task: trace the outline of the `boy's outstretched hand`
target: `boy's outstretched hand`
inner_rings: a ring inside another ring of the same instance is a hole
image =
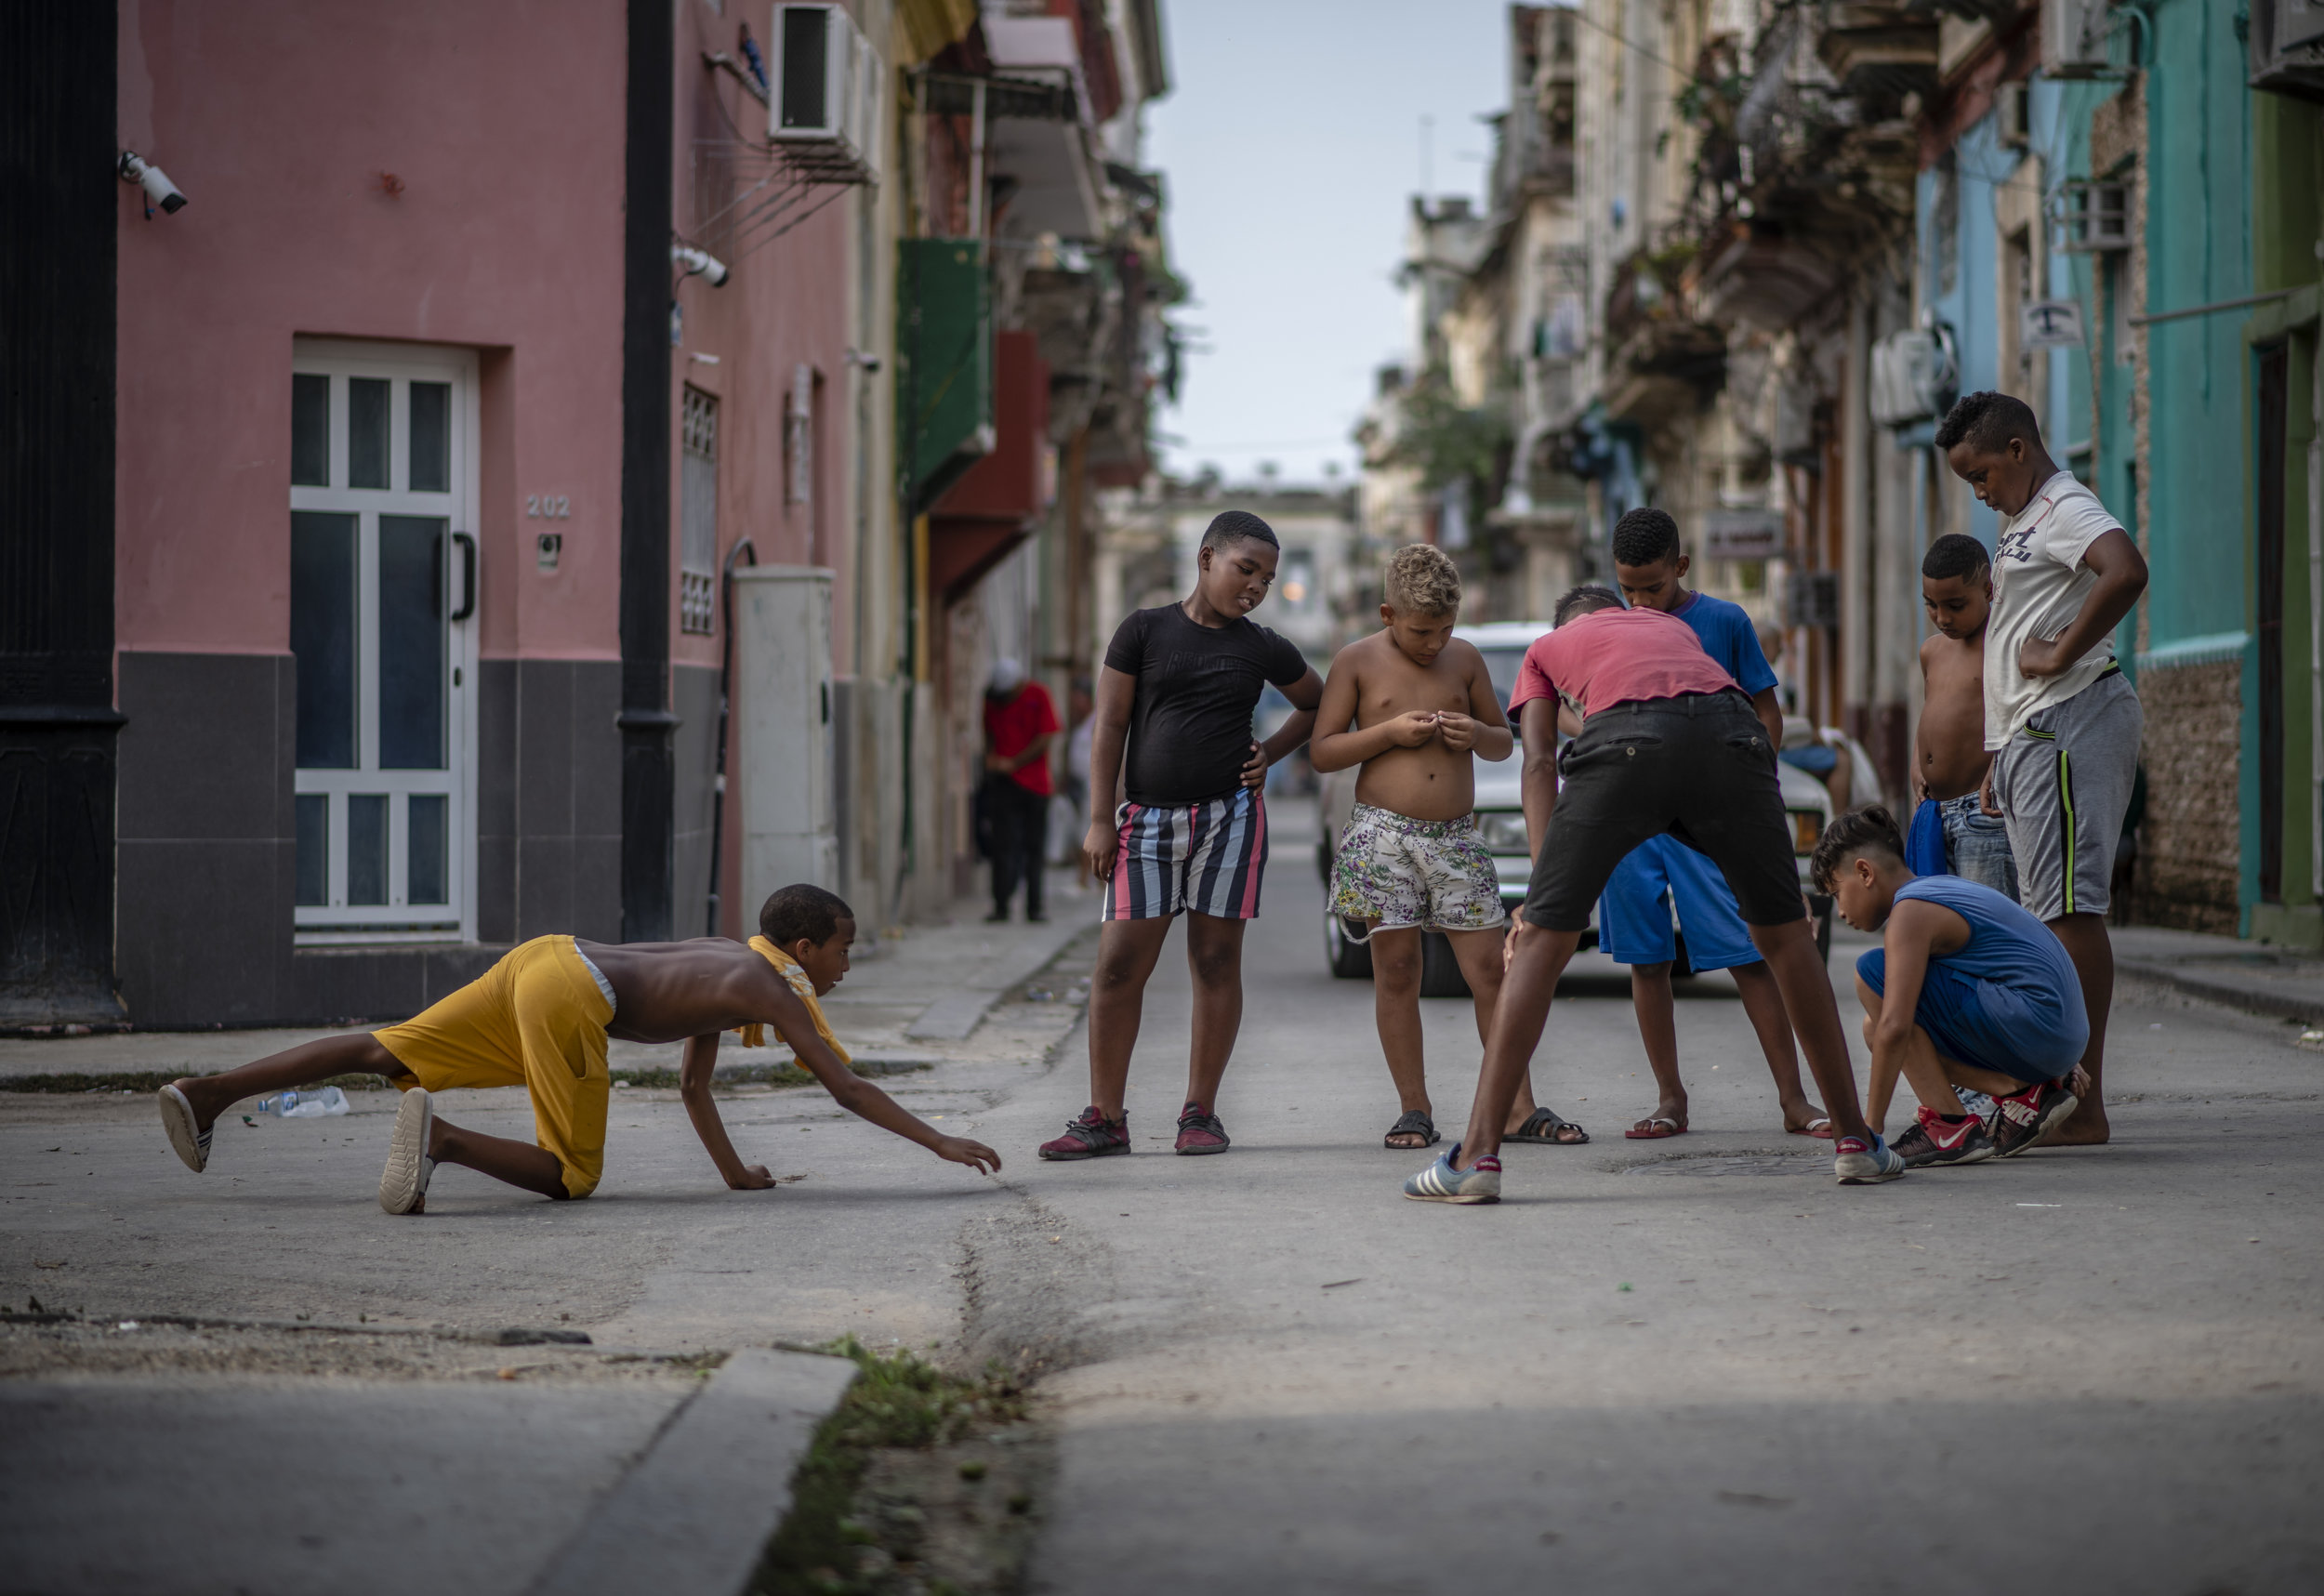
[[[938,1139],[931,1149],[945,1160],[971,1166],[986,1174],[997,1173],[1001,1167],[1001,1159],[994,1150],[984,1144],[964,1138],[948,1136]]]

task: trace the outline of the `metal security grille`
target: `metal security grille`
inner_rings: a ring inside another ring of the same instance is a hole
[[[718,537],[717,520],[719,401],[714,397],[688,385],[683,391],[681,413],[681,499],[680,616],[681,632],[706,636],[714,630]]]

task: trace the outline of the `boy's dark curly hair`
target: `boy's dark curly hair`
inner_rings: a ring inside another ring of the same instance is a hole
[[[1811,862],[1811,878],[1817,891],[1829,894],[1841,867],[1850,860],[1868,852],[1884,853],[1901,864],[1905,856],[1905,838],[1894,815],[1884,806],[1873,805],[1842,813],[1828,826],[1818,842]]]
[[[1612,552],[1616,565],[1636,567],[1651,565],[1665,560],[1675,560],[1681,551],[1681,534],[1675,520],[1664,509],[1647,507],[1630,510],[1618,521],[1612,534]]]
[[[850,905],[838,895],[812,884],[798,883],[777,890],[765,903],[759,916],[759,932],[779,947],[787,949],[802,937],[820,946],[836,934],[838,920],[855,918]]]
[[[2021,439],[2031,447],[2040,447],[2041,436],[2038,421],[2031,408],[2023,400],[2003,392],[1985,390],[1961,396],[1935,431],[1934,442],[1939,450],[1948,451],[1965,442],[1982,453],[1996,454],[2005,449],[2012,436]]]
[[[1623,607],[1619,595],[1604,586],[1597,584],[1584,584],[1571,589],[1558,600],[1553,612],[1553,624],[1562,627],[1578,616],[1604,609]]]
[[[1925,553],[1921,567],[1923,576],[1931,579],[1973,578],[1987,570],[1990,563],[1990,554],[1977,539],[1965,534],[1945,534],[1934,541]]]

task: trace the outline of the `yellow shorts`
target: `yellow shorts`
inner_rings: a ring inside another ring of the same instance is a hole
[[[528,1088],[535,1117],[536,1144],[559,1159],[569,1196],[588,1196],[601,1179],[609,1090],[607,1028],[614,1010],[578,954],[572,935],[539,937],[513,949],[482,977],[441,1000],[410,1021],[379,1030],[375,1036],[416,1079],[398,1079],[400,1088],[416,1084],[431,1090],[522,1085]]]

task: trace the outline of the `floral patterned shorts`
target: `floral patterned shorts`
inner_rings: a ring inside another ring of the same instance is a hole
[[[1359,802],[1342,836],[1335,857],[1332,908],[1339,915],[1379,921],[1378,930],[1419,927],[1455,931],[1495,930],[1507,924],[1493,858],[1482,841],[1473,814],[1442,822],[1420,821]]]

